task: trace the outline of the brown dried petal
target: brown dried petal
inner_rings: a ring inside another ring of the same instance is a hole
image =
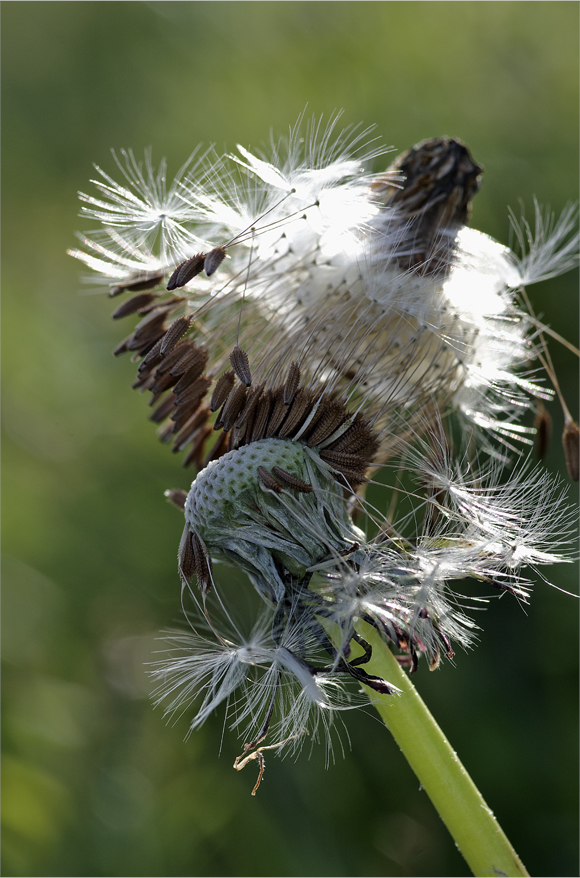
[[[166,333],[165,320],[165,313],[153,312],[138,324],[134,331],[133,336],[127,343],[127,350],[138,351],[148,345],[153,345]]]
[[[113,351],[113,356],[118,356],[128,351],[128,343],[133,339],[133,335],[131,334],[116,347]]]
[[[155,380],[153,384],[150,388],[154,396],[158,396],[166,390],[174,386],[177,382],[177,378],[169,373],[167,373],[159,377],[155,376]],[[154,404],[154,400],[152,399],[149,404],[150,406]]]
[[[157,433],[159,440],[164,444],[168,444],[171,440],[175,432],[175,424],[170,420],[164,427],[159,429]]]
[[[355,454],[350,454],[327,449],[323,449],[320,454],[322,458],[332,465],[336,465],[342,468],[347,468],[354,471],[361,470],[365,471],[368,465],[366,460]]]
[[[429,657],[429,670],[431,671],[435,670],[439,667],[440,663],[440,653],[439,648],[435,645],[435,651],[433,655]]]

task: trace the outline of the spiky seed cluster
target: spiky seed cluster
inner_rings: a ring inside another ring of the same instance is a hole
[[[325,132],[313,124],[301,149],[297,129],[268,162],[239,147],[240,157],[194,156],[167,190],[164,167],[155,175],[149,157],[143,169],[128,152],[120,165],[129,188],[101,173],[100,198],[85,196],[85,214],[104,223],[103,234],[82,241],[89,252],[74,251],[109,284],[109,295],[135,294],[115,310],[114,319],[137,314],[140,322],[114,353],[132,352],[139,363],[135,389],[151,391],[152,420],[160,426],[160,437],[200,470],[189,491],[169,490],[166,497],[186,515],[178,559],[181,578],[209,631],[188,616],[193,633],[178,638],[179,654],[159,669],[162,693],[171,693],[170,711],[197,696],[202,702],[193,729],[220,703],[232,704],[233,722],[262,760],[260,744],[269,727],[298,749],[306,728],[328,730],[333,711],[356,704],[344,683],[347,678],[387,694],[389,685],[363,671],[372,651],[355,629],[361,619],[371,624],[400,652],[399,660],[413,672],[423,654],[432,668],[453,655],[453,644],[470,645],[475,628],[449,584],[466,576],[525,601],[529,590],[521,567],[556,562],[570,527],[560,488],[544,475],[516,467],[504,485],[500,479],[505,461],[492,437],[503,443],[526,432],[516,421],[534,398],[551,394],[518,371],[537,356],[530,329],[542,327],[516,291],[523,285],[567,270],[576,260],[575,213],[570,208],[555,225],[536,208],[536,233],[525,223],[519,228],[522,258],[465,225],[483,172],[460,141],[442,138],[422,142],[395,161],[385,174],[369,175],[363,163],[378,154],[355,129],[336,136],[336,118]],[[214,583],[215,560],[246,570],[266,606],[250,636],[240,631]],[[479,428],[495,463],[481,466],[460,448],[457,460],[445,424],[448,410],[462,417],[466,449]],[[388,516],[372,508],[361,494],[371,466],[387,462],[390,497]],[[563,441],[570,471],[577,476],[578,430],[568,413]],[[350,517],[357,506],[378,534],[369,541]],[[539,436],[547,434],[546,419],[538,418]],[[225,617],[225,628],[215,627],[216,613]]]

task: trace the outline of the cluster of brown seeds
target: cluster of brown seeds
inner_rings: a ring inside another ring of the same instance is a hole
[[[194,465],[200,469],[230,450],[267,438],[298,439],[308,446],[318,448],[323,459],[353,487],[363,484],[367,468],[378,448],[378,443],[368,423],[359,415],[353,416],[347,410],[344,402],[322,386],[302,387],[300,367],[295,361],[289,367],[284,382],[276,386],[267,386],[265,382],[254,384],[247,353],[236,345],[230,355],[231,367],[214,381],[214,375],[204,374],[209,359],[207,350],[191,339],[192,317],[181,315],[168,325],[167,318],[186,301],[176,296],[161,302],[155,293],[140,292],[113,312],[116,319],[136,312],[142,316],[133,333],[116,348],[115,355],[131,350],[140,362],[133,388],[151,392],[150,406],[154,406],[150,419],[161,426],[160,437],[166,443],[172,442],[174,452],[186,451],[183,466]],[[267,475],[268,487],[278,491],[289,487],[299,491],[311,490],[308,486],[278,473]],[[146,281],[128,279],[123,288],[135,289],[134,284]],[[217,430],[220,434],[214,443],[210,439]]]
[[[206,254],[199,253],[183,261],[175,268],[168,281],[166,289],[170,291],[184,286],[204,270],[207,277],[213,275],[224,259],[226,255],[226,248],[222,246],[218,246]]]

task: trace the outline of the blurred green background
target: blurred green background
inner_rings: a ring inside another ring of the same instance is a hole
[[[200,141],[231,150],[237,142],[258,147],[274,132],[284,135],[304,108],[316,115],[343,108],[345,123],[377,123],[377,134],[400,151],[423,138],[445,134],[462,137],[485,168],[483,187],[475,202],[473,226],[508,242],[508,207],[531,206],[533,195],[559,211],[578,190],[578,4],[563,2],[25,2],[2,3],[4,541],[3,580],[3,875],[105,876],[266,875],[354,876],[465,875],[468,869],[386,730],[370,713],[349,714],[345,754],[326,770],[321,746],[293,761],[270,758],[259,795],[250,798],[256,767],[237,775],[231,767],[240,745],[229,730],[221,741],[221,716],[185,741],[187,716],[170,726],[150,703],[144,665],[159,647],[156,632],[179,619],[176,553],[181,531],[180,515],[162,499],[166,487],[188,487],[189,476],[157,441],[142,397],[129,390],[135,368],[126,360],[113,360],[111,350],[129,330],[110,321],[111,302],[82,290],[82,267],[64,254],[79,227],[77,190],[90,191],[93,161],[115,174],[109,148],[132,147],[138,155],[147,145],[175,171]],[[432,675],[422,666],[415,683],[533,875],[578,875],[577,601],[538,580],[531,605],[525,611],[508,596],[483,613],[480,646]],[[558,332],[574,337],[578,320],[577,273],[531,288],[532,302]],[[555,344],[551,348],[563,388],[575,408],[577,385],[575,357]],[[555,437],[546,466],[563,473],[558,407],[552,404]],[[573,564],[547,571],[560,588],[575,590],[578,569]]]

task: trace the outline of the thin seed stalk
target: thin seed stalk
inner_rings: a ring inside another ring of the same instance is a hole
[[[375,630],[369,624],[359,623],[357,629],[373,648],[372,660],[364,667],[371,673],[381,677],[401,690],[401,694],[393,696],[380,695],[367,688],[373,703],[442,819],[475,876],[528,876],[529,874],[475,785],[409,678]]]

